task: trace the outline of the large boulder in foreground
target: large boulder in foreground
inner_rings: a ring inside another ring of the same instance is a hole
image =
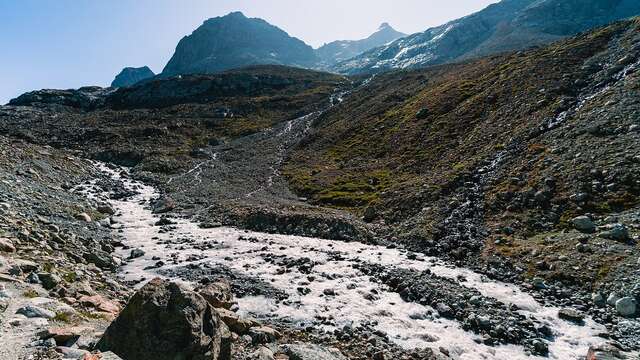
[[[180,359],[203,360],[230,360],[229,331],[218,315],[202,296],[192,291],[187,290],[175,283],[155,278],[147,284],[134,295],[119,316],[108,328],[96,347],[102,351],[111,351],[125,359],[148,360],[171,360]]]

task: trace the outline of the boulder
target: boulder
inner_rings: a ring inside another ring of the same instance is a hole
[[[599,234],[600,237],[617,241],[625,242],[630,240],[629,232],[626,226],[622,224],[613,224],[609,229]]]
[[[260,325],[257,321],[249,318],[245,318],[241,317],[236,313],[230,310],[222,308],[217,308],[216,311],[222,320],[228,327],[232,332],[242,335],[248,333],[249,329]]]
[[[23,315],[28,318],[39,318],[52,319],[55,317],[55,313],[49,310],[41,308],[37,306],[32,305],[28,305],[18,309],[15,313]]]
[[[50,273],[44,272],[42,272],[37,274],[38,278],[45,289],[50,290],[54,288],[59,284],[63,281],[62,280],[58,275]]]
[[[635,315],[637,307],[636,300],[631,297],[624,297],[616,301],[615,306],[618,313],[622,316],[627,317],[631,317]]]
[[[75,218],[78,220],[86,222],[91,222],[92,220],[90,216],[86,213],[80,213],[75,215]]]
[[[204,298],[195,292],[187,290],[175,283],[156,278],[148,283],[135,294],[115,321],[111,323],[96,346],[100,351],[111,351],[125,359],[148,360],[170,360],[181,359],[204,360],[230,360],[230,351],[228,331],[217,314]]]
[[[163,196],[157,200],[152,204],[152,208],[153,212],[157,214],[166,213],[174,209],[176,205],[173,199],[167,196]]]
[[[290,360],[346,360],[347,358],[343,355],[337,349],[324,347],[312,344],[289,344],[282,346],[285,348],[285,352],[289,357]]]
[[[224,280],[220,280],[209,284],[199,289],[198,292],[209,304],[215,308],[219,308],[230,309],[235,303],[232,292],[230,283]]]
[[[610,360],[625,359],[626,357],[621,352],[618,348],[610,344],[599,344],[601,345],[591,346],[589,349],[585,360]]]
[[[252,327],[249,331],[249,334],[254,344],[264,344],[274,342],[281,337],[281,334],[276,330],[272,328],[265,326],[260,326],[256,327]]]
[[[558,314],[559,318],[560,318],[564,320],[576,323],[582,323],[585,317],[582,313],[570,308],[567,308],[559,310]]]
[[[596,226],[590,218],[586,216],[577,216],[579,217],[575,217],[572,221],[574,228],[579,231],[585,233],[592,233],[596,230]]]
[[[116,303],[112,301],[106,299],[99,295],[95,295],[93,296],[83,296],[79,299],[79,303],[87,307],[91,307],[99,311],[110,314],[115,315],[120,311],[120,306]]]

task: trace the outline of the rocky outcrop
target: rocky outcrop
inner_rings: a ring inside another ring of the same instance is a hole
[[[127,67],[122,70],[115,78],[111,84],[111,87],[128,87],[132,86],[141,81],[154,77],[156,75],[149,67],[145,66],[140,68]]]
[[[184,289],[177,284],[155,278],[135,294],[115,321],[110,325],[96,347],[102,351],[111,351],[125,359],[154,360],[171,360],[179,358],[206,360],[223,360],[230,359],[230,348],[228,344],[228,330],[214,309],[197,293]]]
[[[29,92],[22,95],[17,98],[10,100],[8,105],[19,106],[61,105],[84,110],[93,110],[103,106],[105,103],[106,96],[110,94],[113,90],[94,86],[89,87],[83,87],[78,89],[62,90],[46,89]]]
[[[206,21],[190,35],[183,38],[179,43],[173,56],[162,72],[161,76],[166,77],[182,74],[208,74],[245,66],[261,64],[275,64],[308,67],[313,65],[316,61],[316,57],[312,48],[299,39],[291,37],[285,32],[261,19],[255,18],[248,18],[239,12],[234,12],[225,16],[213,18]]]

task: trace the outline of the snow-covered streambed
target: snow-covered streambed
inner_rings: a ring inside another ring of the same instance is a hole
[[[261,280],[290,296],[284,302],[262,296],[247,296],[238,300],[242,312],[258,318],[268,318],[289,321],[294,324],[331,327],[375,321],[377,329],[386,332],[395,343],[405,347],[427,347],[448,349],[450,354],[458,354],[460,359],[531,359],[519,345],[489,347],[478,343],[478,335],[463,330],[458,322],[432,316],[422,316],[434,310],[418,304],[403,301],[398,294],[375,282],[355,268],[354,264],[366,262],[388,266],[419,270],[430,269],[435,275],[455,279],[462,275],[465,279],[464,286],[477,289],[482,295],[494,298],[506,304],[516,304],[521,314],[534,317],[551,328],[556,334],[555,340],[549,344],[550,359],[583,359],[589,346],[603,342],[595,335],[606,330],[588,318],[582,327],[557,318],[558,308],[542,307],[529,295],[511,285],[488,280],[482,276],[467,269],[452,267],[428,257],[416,258],[401,250],[369,245],[294,236],[275,235],[249,232],[227,227],[204,229],[189,220],[176,219],[171,232],[154,225],[160,219],[150,211],[150,200],[158,196],[154,188],[121,177],[118,172],[99,164],[102,170],[137,190],[139,194],[130,198],[111,202],[117,211],[115,227],[125,239],[127,247],[143,249],[144,255],[126,263],[121,270],[125,279],[135,281],[170,274],[175,269],[191,264],[222,266],[249,277]],[[293,260],[307,258],[316,265],[310,267],[293,266],[285,268],[272,259],[282,256]],[[127,259],[131,250],[119,250],[122,257]],[[376,293],[375,299],[366,295]],[[332,320],[319,323],[317,319]]]

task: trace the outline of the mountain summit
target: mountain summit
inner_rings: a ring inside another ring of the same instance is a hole
[[[357,40],[341,40],[332,42],[324,45],[315,51],[324,66],[330,66],[337,63],[354,57],[364,52],[376,47],[381,46],[390,42],[406,36],[407,35],[394,29],[389,23],[385,22],[380,25],[377,31],[365,39]]]
[[[522,49],[551,42],[618,20],[640,14],[640,1],[636,0],[503,0],[476,13],[395,41],[391,43],[371,50],[336,65],[332,70],[338,72],[351,74],[369,72],[377,72],[391,69],[421,67],[507,51]]]
[[[175,53],[162,72],[163,77],[181,74],[212,73],[250,65],[263,64],[272,64],[311,67],[316,61],[316,57],[312,48],[299,39],[290,36],[284,31],[259,18],[248,18],[240,12],[233,12],[225,16],[208,19],[190,35],[185,37],[178,43]]]

